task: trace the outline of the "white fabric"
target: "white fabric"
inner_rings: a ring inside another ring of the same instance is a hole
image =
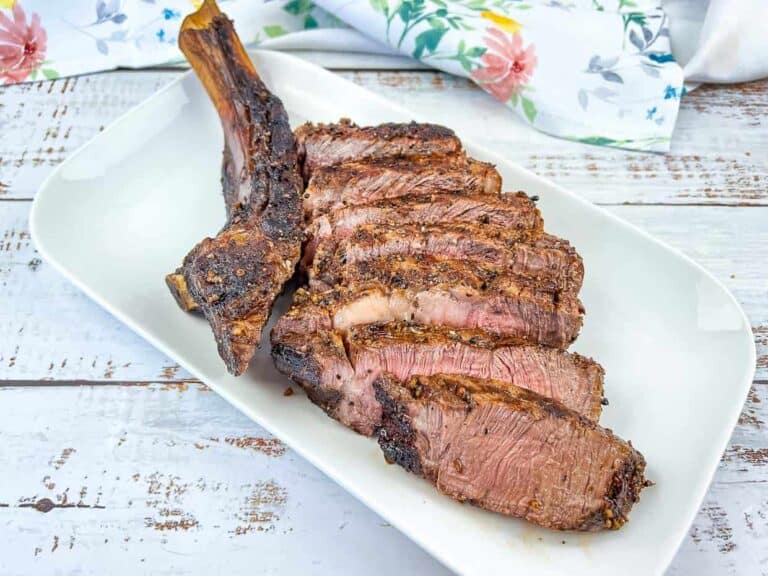
[[[747,81],[768,77],[768,0],[667,0],[662,4],[670,19],[670,30],[673,54],[678,62],[682,65],[686,81],[726,83]]]

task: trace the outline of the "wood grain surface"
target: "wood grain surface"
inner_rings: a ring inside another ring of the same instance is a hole
[[[113,120],[181,74],[172,70],[113,73],[0,88],[0,462],[4,470],[0,484],[0,574],[289,574],[298,573],[443,574],[445,570],[353,498],[91,302],[41,260],[31,243],[27,223],[31,198],[51,169]],[[733,291],[751,320],[758,348],[758,373],[740,420],[699,515],[670,570],[669,574],[768,574],[768,144],[768,82],[722,87],[701,87],[684,99],[670,155],[651,155],[573,144],[533,132],[467,81],[432,72],[341,72],[343,76],[417,112],[454,127],[458,132],[606,207],[688,254],[710,270]]]

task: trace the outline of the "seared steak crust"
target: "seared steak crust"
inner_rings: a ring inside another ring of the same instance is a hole
[[[447,289],[454,288],[458,290],[466,288],[489,294],[500,293],[528,298],[550,305],[555,305],[567,301],[577,302],[573,291],[562,291],[555,282],[545,279],[537,279],[489,266],[482,266],[470,260],[460,259],[443,259],[432,256],[395,254],[372,258],[340,266],[341,275],[336,278],[335,288],[359,289],[374,282],[400,289],[442,286]],[[317,293],[327,290],[324,283],[314,281],[309,283],[311,291]]]
[[[493,165],[467,158],[462,154],[452,156],[427,156],[407,158],[388,157],[366,162],[350,162],[314,170],[303,195],[304,219],[309,221],[321,215],[340,208],[411,195],[427,195],[439,193],[470,194],[500,194],[502,180]]]
[[[525,278],[485,271],[464,262],[396,257],[361,263],[348,278],[346,285],[320,292],[300,290],[296,293],[293,306],[279,321],[276,330],[306,331],[320,327],[345,331],[356,325],[400,321],[406,321],[428,326],[444,326],[449,328],[482,330],[500,337],[524,340],[530,343],[566,348],[577,336],[582,324],[582,306],[573,295],[545,289]]]
[[[393,224],[360,225],[349,237],[340,241],[321,241],[317,246],[313,267],[309,271],[310,284],[320,289],[326,289],[343,282],[348,273],[348,268],[367,260],[397,255],[410,256],[427,256],[443,259],[462,260],[477,266],[490,267],[503,273],[529,277],[575,294],[580,290],[583,279],[583,262],[567,241],[545,234],[527,241],[519,241],[508,237],[504,229],[489,225],[460,223],[434,224]]]
[[[505,382],[442,374],[430,376],[415,376],[404,382],[390,375],[381,375],[373,384],[377,400],[382,407],[382,422],[376,433],[386,458],[427,479],[448,496],[500,513],[522,518],[548,528],[589,531],[620,528],[644,486],[645,459],[630,444],[554,400]]]
[[[204,239],[186,257],[181,267],[167,276],[166,282],[183,309],[200,309],[211,325],[222,357],[231,373],[238,375],[245,371],[260,341],[261,332],[274,302],[294,272],[303,239],[300,203],[301,180],[295,143],[286,112],[280,100],[269,91],[258,76],[234,31],[232,24],[211,2],[186,19],[180,34],[180,46],[203,83],[218,110],[225,133],[225,144],[222,181],[229,221],[216,237]]]
[[[375,126],[361,127],[354,124],[348,119],[342,119],[336,124],[305,124],[295,131],[304,177],[307,182],[316,169],[351,161],[360,161],[394,157],[405,158],[438,155],[450,156],[461,153],[462,148],[461,143],[452,130],[439,125],[418,123],[386,123]]]
[[[536,237],[541,234],[543,223],[540,213],[535,204],[525,193],[502,193],[501,196],[436,194],[429,197],[412,195],[339,209],[314,219],[307,230],[308,240],[304,250],[302,265],[305,269],[311,266],[318,244],[322,243],[327,252],[334,253],[336,244],[349,237],[359,226],[381,224],[415,224],[431,225],[444,223],[475,224],[503,229],[508,241],[522,240]]]
[[[182,267],[167,277],[166,281],[173,293],[185,291],[189,298],[203,313],[210,324],[217,342],[219,353],[231,373],[238,375],[244,372],[255,352],[274,302],[293,273],[295,260],[291,258],[281,259],[281,254],[259,229],[236,225],[236,219],[214,238],[206,238],[185,257]]]
[[[592,419],[599,419],[603,389],[603,370],[598,364],[577,354],[540,346],[533,346],[511,340],[503,343],[483,332],[470,330],[452,330],[397,323],[353,327],[344,335],[318,327],[309,332],[292,332],[277,324],[272,334],[272,355],[278,369],[307,390],[310,398],[321,397],[325,399],[321,405],[331,416],[360,433],[370,435],[379,423],[381,409],[374,397],[372,381],[385,371],[403,380],[418,374],[451,373],[511,382],[551,397]],[[334,398],[336,403],[328,403],[327,398]]]

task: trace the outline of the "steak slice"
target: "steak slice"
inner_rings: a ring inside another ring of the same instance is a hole
[[[449,156],[461,153],[462,149],[461,142],[452,130],[439,125],[419,123],[386,123],[375,126],[361,127],[354,124],[348,119],[342,119],[336,124],[304,124],[295,131],[304,177],[307,182],[316,169],[351,161],[357,162],[385,158],[410,158],[422,156],[441,155]]]
[[[300,196],[302,185],[294,139],[283,104],[263,84],[235,33],[232,24],[212,2],[206,2],[199,10],[185,19],[179,38],[180,46],[211,98],[220,116],[225,138],[222,180],[229,221],[215,238],[205,238],[186,256],[181,267],[166,277],[166,282],[182,308],[201,310],[213,329],[220,354],[230,372],[237,375],[245,371],[260,341],[262,331],[275,300],[293,274],[299,257],[303,235]]]
[[[350,276],[346,285],[322,292],[298,290],[291,308],[278,323],[277,331],[306,332],[313,326],[345,331],[356,325],[397,321],[406,321],[431,326],[444,326],[456,329],[477,329],[499,336],[566,349],[577,337],[583,321],[583,307],[573,294],[547,290],[523,278],[509,275],[496,275],[465,262],[391,258],[374,260],[361,264]]]
[[[437,194],[430,197],[418,196],[407,196],[375,202],[370,204],[346,207],[321,216],[312,221],[307,231],[309,239],[305,247],[302,264],[306,269],[312,264],[318,244],[323,243],[329,253],[335,253],[335,244],[350,236],[358,226],[377,224],[398,224],[405,225],[415,223],[428,225],[452,222],[459,223],[472,223],[503,228],[508,240],[518,240],[538,236],[543,228],[543,220],[534,202],[522,192],[493,195],[463,195]]]
[[[552,529],[591,531],[620,528],[626,521],[631,508],[645,485],[643,456],[628,443],[556,401],[506,382],[451,375],[415,376],[404,383],[389,375],[382,375],[374,383],[375,393],[384,413],[377,437],[386,458],[427,479],[441,492],[461,502],[467,501],[482,508],[523,519]]]
[[[527,277],[556,286],[558,289],[578,293],[582,285],[584,272],[582,259],[567,241],[545,234],[525,242],[508,238],[505,230],[496,226],[459,223],[433,224],[368,224],[357,228],[350,236],[339,242],[332,240],[320,242],[317,246],[313,267],[309,271],[310,285],[326,289],[340,283],[350,274],[349,268],[363,261],[395,255],[418,256],[463,260],[473,265],[489,267],[510,274]]]
[[[360,162],[356,161],[316,169],[309,180],[303,198],[305,220],[309,221],[323,214],[343,207],[357,205],[414,194],[425,195],[440,193],[473,194],[499,194],[501,190],[501,178],[493,165],[468,158],[460,154],[453,156],[390,157]]]
[[[362,434],[371,435],[381,419],[381,409],[375,398],[372,383],[380,375],[386,372],[404,381],[414,375],[428,375],[444,373],[495,379],[515,384],[553,398],[591,419],[597,420],[600,416],[603,388],[603,369],[591,359],[557,349],[511,342],[503,344],[484,333],[476,331],[455,331],[443,328],[430,328],[398,323],[352,327],[344,336],[338,332],[318,329],[303,333],[272,330],[272,356],[278,370],[303,387],[310,398],[319,405],[332,417]]]

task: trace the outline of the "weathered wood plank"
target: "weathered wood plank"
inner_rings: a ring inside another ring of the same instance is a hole
[[[423,115],[456,128],[461,134],[493,148],[514,161],[571,188],[597,203],[768,205],[768,81],[739,86],[703,87],[684,98],[671,155],[650,155],[576,144],[552,138],[530,129],[469,81],[433,72],[344,72],[339,74]],[[0,88],[0,128],[4,134],[0,146],[0,198],[31,198],[52,167],[122,113],[182,73],[166,69],[159,71],[123,72]]]
[[[142,72],[93,75],[58,80],[51,82],[45,81],[0,88],[0,198],[31,198],[49,172],[69,154],[89,140],[111,122],[182,73],[181,72]]]
[[[264,573],[292,573],[309,568],[314,573],[369,573],[435,574],[444,572],[386,524],[283,445],[200,384],[118,384],[110,386],[96,385],[0,387],[0,404],[6,408],[0,433],[1,461],[9,462],[0,487],[0,524],[6,525],[6,537],[0,541],[0,573],[29,573],[51,561],[64,574],[76,568],[86,554],[90,560],[84,574],[123,574],[141,564],[159,574],[210,573],[225,556],[230,574],[246,574],[256,556]],[[765,468],[753,470],[728,455],[722,463],[707,498],[669,574],[758,574],[768,553],[768,503]],[[755,390],[761,402],[768,402],[767,385]],[[168,550],[180,555],[176,563],[166,566]],[[285,401],[307,401],[298,394]]]
[[[101,380],[166,380],[189,379],[189,375],[103,311],[40,259],[31,243],[27,223],[29,202],[6,202],[0,204],[0,300],[12,305],[0,307],[0,380],[74,379]],[[618,206],[611,209],[687,253],[715,273],[736,295],[747,311],[757,334],[759,361],[758,378],[768,379],[768,283],[764,264],[768,259],[768,208],[682,207],[632,207]]]
[[[226,564],[226,574],[364,574],[374,565],[380,574],[447,574],[446,570],[397,531],[321,473],[203,386],[174,386],[151,384],[144,386],[67,386],[42,389],[1,388],[0,462],[4,463],[0,492],[0,522],[4,535],[0,542],[0,574],[124,574],[149,573],[161,575],[218,574]],[[304,401],[298,396],[285,401]]]
[[[768,556],[768,499],[766,495],[766,479],[764,475],[762,480],[728,483],[715,480],[689,534],[668,571],[668,576],[705,575],[703,574],[738,576],[749,574],[765,574],[765,567]]]

